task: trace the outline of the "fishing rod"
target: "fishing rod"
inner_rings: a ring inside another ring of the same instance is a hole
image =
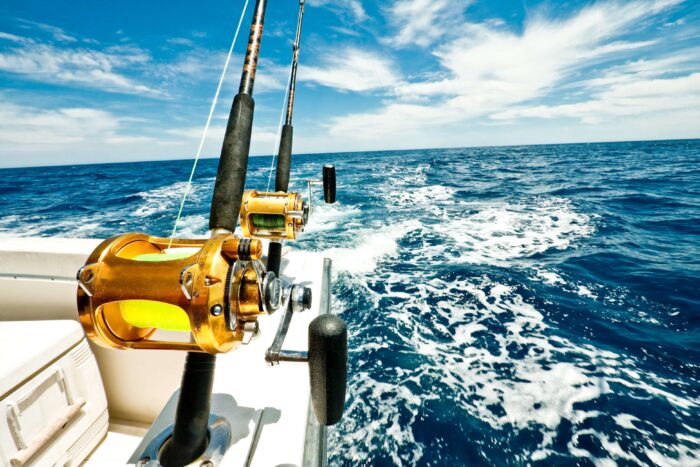
[[[311,288],[289,282],[263,265],[263,238],[275,240],[294,240],[307,223],[310,204],[303,201],[298,193],[244,191],[252,133],[254,110],[253,90],[263,32],[267,0],[257,0],[251,24],[247,49],[238,92],[233,101],[220,156],[209,218],[210,238],[197,240],[156,237],[138,233],[118,235],[105,240],[95,249],[77,275],[78,285],[77,297],[80,320],[89,338],[101,346],[118,349],[162,349],[187,351],[178,400],[170,431],[156,437],[134,458],[144,465],[180,466],[204,459],[208,455],[222,455],[229,445],[211,445],[231,437],[213,435],[222,427],[224,416],[210,412],[217,355],[250,343],[260,332],[258,316],[283,310],[274,341],[263,357],[272,366],[285,362],[308,362],[312,401],[317,420],[323,425],[334,425],[342,416],[345,397],[347,357],[347,328],[339,317],[327,314],[316,317],[308,327],[308,352],[282,350],[292,316],[311,307]],[[188,332],[188,340],[164,340],[158,330]],[[297,61],[304,1],[302,0],[295,47]],[[291,155],[291,117],[294,87],[288,104],[289,146]],[[239,219],[243,236],[234,235]]]
[[[281,129],[278,150],[275,183],[275,191],[283,193],[288,192],[293,144],[293,127],[292,123],[296,91],[296,86],[302,28],[305,8],[305,0],[300,0],[298,18],[295,37],[292,47],[292,60],[287,95],[286,110],[284,124]],[[335,203],[336,184],[335,167],[331,165],[325,165],[323,171],[323,180],[307,179],[308,191],[308,203],[307,210],[304,215],[308,218],[312,210],[312,185],[323,184],[324,190],[324,198],[327,203]],[[282,238],[271,238],[268,249],[267,260],[267,269],[279,276],[282,253]]]
[[[275,182],[275,191],[280,192],[287,192],[289,183],[293,142],[293,129],[292,122],[296,88],[296,83],[302,27],[305,7],[305,0],[300,0],[298,18],[295,37],[292,47],[293,53],[287,97],[285,122],[281,129],[277,162]],[[282,250],[282,242],[277,240],[271,240],[268,247],[267,264],[268,270],[272,271],[279,275],[281,262]]]
[[[252,132],[254,109],[253,90],[263,32],[267,0],[258,0],[254,10],[238,94],[234,98],[229,117],[222,147],[211,206],[209,225],[213,238],[218,233],[232,234],[236,228],[242,195],[244,190]],[[171,443],[165,446],[160,462],[166,467],[190,463],[203,452],[207,444],[210,411],[216,360],[216,354],[189,352],[186,358],[176,412]]]
[[[292,122],[295,98],[297,73],[299,57],[299,52],[301,44],[301,36],[305,2],[304,0],[300,0],[299,5],[299,11],[295,39],[292,47],[293,51],[293,57],[291,67],[291,72],[287,97],[287,105],[285,123],[282,129],[279,148],[275,184],[275,191],[282,191],[286,192],[288,188],[291,163],[293,132]]]

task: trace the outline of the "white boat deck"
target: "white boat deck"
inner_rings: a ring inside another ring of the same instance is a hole
[[[228,354],[218,355],[213,393],[227,395],[228,404],[236,407],[236,420],[232,430],[232,443],[221,466],[299,466],[303,464],[309,409],[309,388],[308,365],[300,363],[285,363],[271,368],[264,361],[265,350],[272,344],[282,312],[259,318],[261,334],[248,345]],[[124,466],[149,426],[179,385],[184,358],[183,352],[134,350],[124,351],[99,348],[93,345],[107,393],[110,416],[110,432],[88,459],[86,466]],[[77,319],[74,274],[97,243],[92,240],[43,239],[0,239],[0,293],[4,297],[0,311],[0,320],[33,319]],[[320,313],[324,273],[324,258],[318,254],[291,250],[283,257],[281,275],[312,288],[313,304],[311,309],[294,316],[283,347],[289,350],[307,350],[307,324]]]

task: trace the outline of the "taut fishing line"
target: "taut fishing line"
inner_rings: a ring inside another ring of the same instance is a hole
[[[219,96],[227,71],[245,14],[250,0],[246,0],[229,50],[217,88],[211,105],[209,113],[194,161],[192,168],[185,190],[170,237],[168,248],[171,248],[184,207],[185,203],[190,192],[194,175],[196,170],[197,164],[202,152],[204,143],[206,139],[211,122],[218,100]]]

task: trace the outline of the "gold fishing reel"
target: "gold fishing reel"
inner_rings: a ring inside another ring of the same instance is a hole
[[[187,350],[214,353],[227,352],[250,340],[258,331],[257,317],[262,313],[275,311],[280,305],[280,285],[273,273],[266,273],[260,260],[262,256],[262,241],[255,239],[242,239],[230,234],[217,234],[206,240],[173,240],[131,233],[106,239],[95,249],[77,275],[79,286],[77,300],[81,322],[91,340],[105,347],[118,348]],[[184,338],[174,341],[173,334]],[[160,337],[164,334],[171,338]]]
[[[299,232],[303,231],[309,217],[309,208],[298,193],[272,192],[259,192],[255,190],[244,191],[240,211],[240,223],[243,235],[249,238],[264,238],[274,240],[295,240]]]
[[[336,178],[335,165],[325,165],[323,169],[323,180],[307,179],[308,195],[308,200],[304,202],[299,193],[294,192],[288,193],[283,191],[273,192],[259,192],[255,190],[247,190],[243,194],[240,210],[240,224],[243,236],[247,238],[263,238],[276,241],[287,240],[296,240],[298,233],[303,232],[312,211],[312,186],[323,184],[324,199],[327,204],[335,203],[336,197]]]

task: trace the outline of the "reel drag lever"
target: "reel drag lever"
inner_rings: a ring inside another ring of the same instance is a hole
[[[311,308],[311,289],[298,285],[292,285],[287,288],[285,308],[273,343],[266,352],[265,359],[272,366],[277,365],[281,362],[300,362],[309,364],[309,372],[312,402],[317,420],[323,426],[333,425],[341,419],[344,408],[346,388],[347,362],[347,327],[344,321],[337,316],[329,314],[320,315],[311,322],[308,329],[308,352],[284,350],[282,348],[293,314]]]

